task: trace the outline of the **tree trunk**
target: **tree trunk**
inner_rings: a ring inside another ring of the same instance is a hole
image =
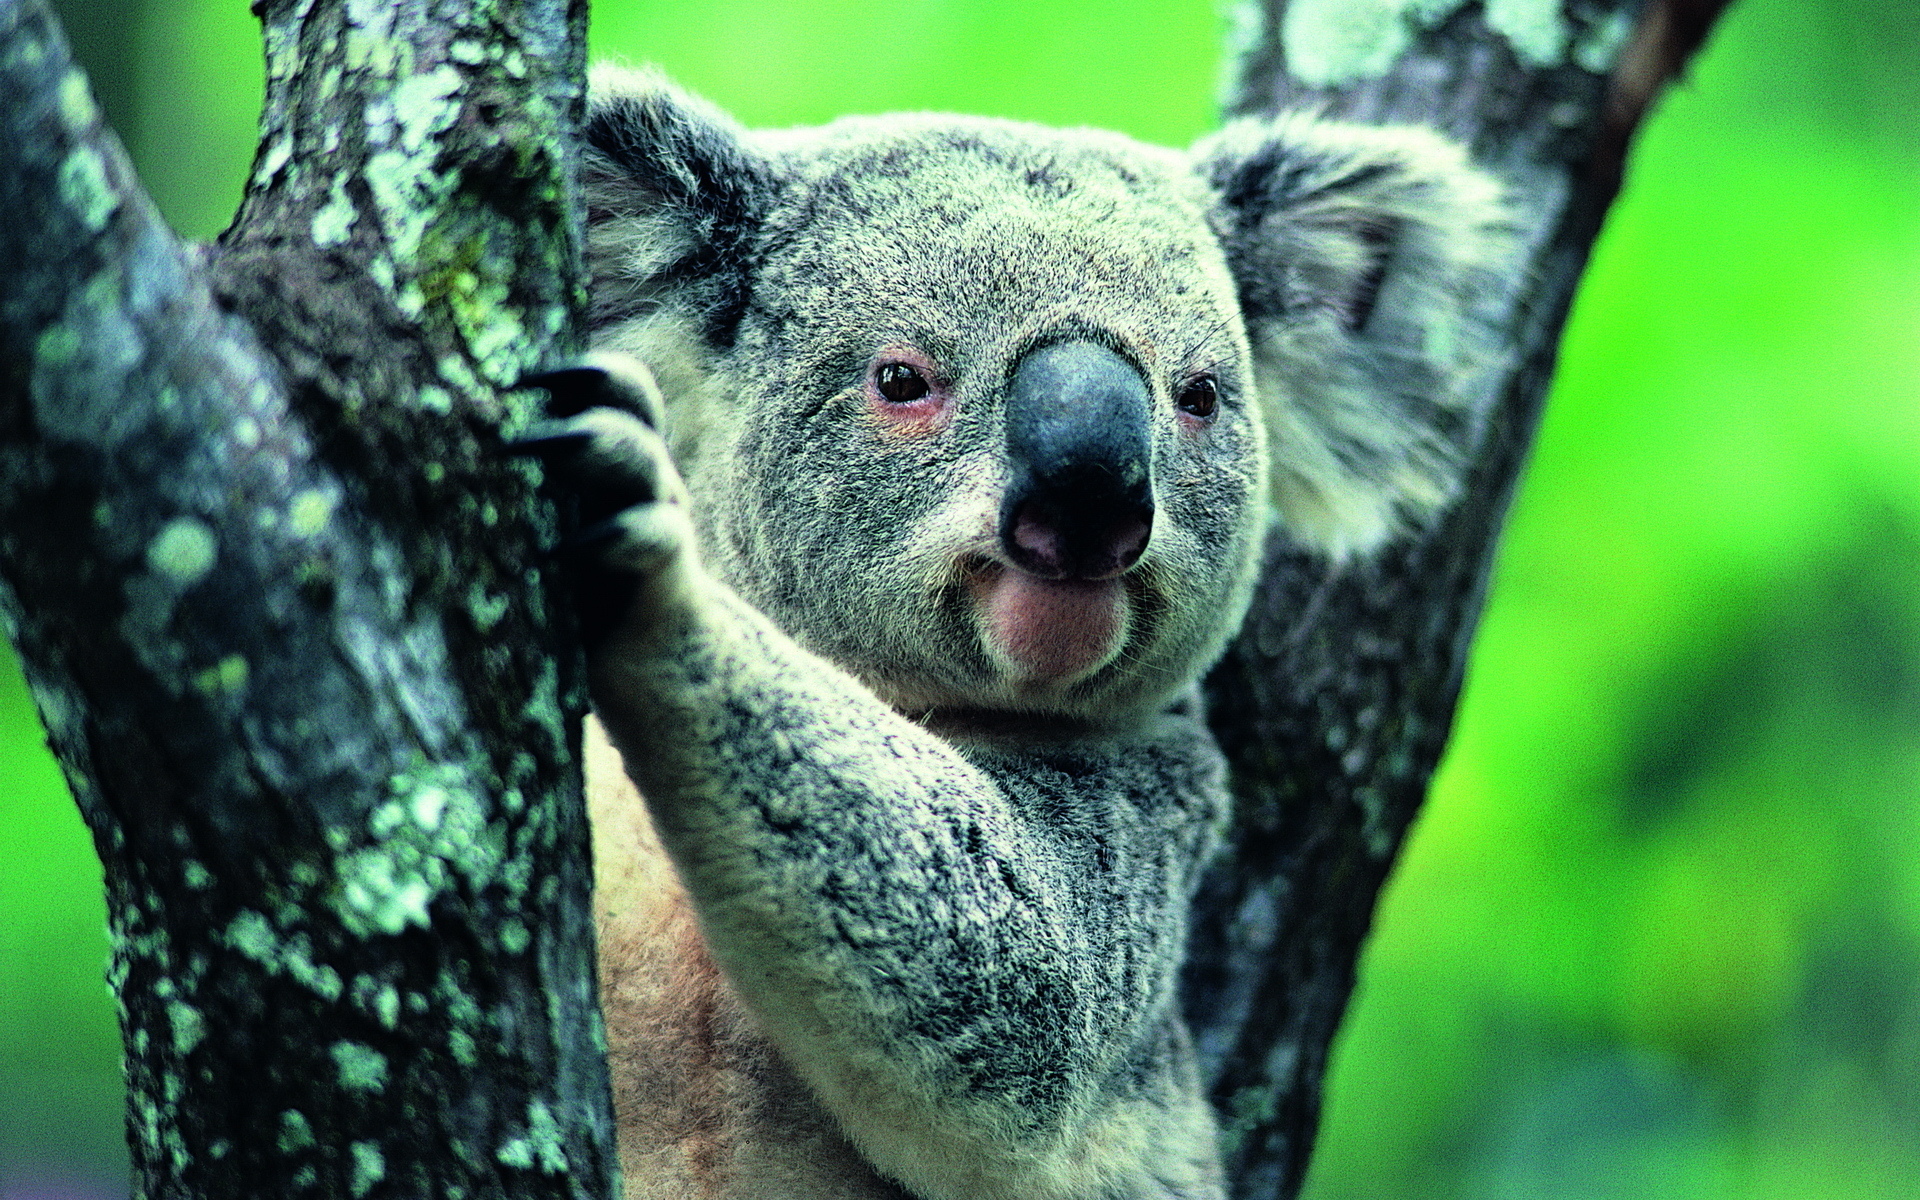
[[[571,132],[582,115],[582,5],[264,3],[269,62],[262,146],[239,220],[210,252],[180,246],[139,191],[39,2],[0,3],[0,118],[13,151],[0,169],[0,339],[0,571],[5,611],[40,710],[104,862],[131,1101],[128,1122],[137,1191],[149,1196],[610,1195],[613,1128],[595,997],[587,840],[574,748],[583,701],[576,655],[555,655],[557,600],[540,575],[532,471],[499,454],[499,427],[518,411],[497,389],[566,348],[581,288]]]
[[[1575,286],[1620,181],[1629,140],[1662,87],[1698,47],[1728,0],[1629,0],[1520,6],[1465,5],[1445,12],[1411,1],[1367,29],[1372,16],[1338,0],[1259,0],[1244,7],[1228,105],[1234,115],[1307,107],[1351,120],[1430,125],[1460,140],[1504,182],[1527,251],[1496,311],[1506,340],[1492,381],[1496,403],[1460,503],[1427,534],[1354,566],[1332,570],[1272,539],[1264,582],[1242,634],[1207,682],[1213,726],[1234,767],[1237,815],[1227,850],[1208,875],[1196,908],[1184,999],[1223,1124],[1226,1167],[1236,1198],[1292,1197],[1301,1188],[1316,1132],[1329,1049],[1353,988],[1356,964],[1380,893],[1447,740],[1501,525],[1537,423]]]
[[[583,698],[567,617],[537,563],[547,521],[526,468],[498,453],[527,402],[497,390],[573,345],[580,283],[572,143],[581,105],[582,4],[264,0],[269,82],[260,154],[236,225],[210,250],[180,246],[141,195],[38,0],[0,0],[0,121],[15,151],[1,164],[0,603],[55,747],[105,863],[131,1100],[128,1120],[138,1189],[145,1195],[611,1195],[614,1155],[594,980],[585,822],[574,750]],[[1661,86],[1697,46],[1725,0],[1544,0],[1524,22],[1516,4],[1366,13],[1332,0],[1246,6],[1230,107],[1256,113],[1307,103],[1355,119],[1432,123],[1464,140],[1508,183],[1531,256],[1500,301],[1508,342],[1495,379],[1499,400],[1461,505],[1427,537],[1334,572],[1274,541],[1267,581],[1243,636],[1209,681],[1215,726],[1237,770],[1238,825],[1196,908],[1187,1005],[1222,1114],[1236,1196],[1293,1196],[1308,1163],[1327,1055],[1376,899],[1445,741],[1500,522],[1534,428],[1573,287],[1618,181],[1628,139]]]

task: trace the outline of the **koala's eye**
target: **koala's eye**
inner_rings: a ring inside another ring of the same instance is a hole
[[[903,404],[920,400],[929,394],[930,386],[925,377],[916,369],[906,364],[897,362],[881,365],[875,375],[875,386],[882,397],[891,402]]]
[[[1176,404],[1180,410],[1197,418],[1210,418],[1215,414],[1218,404],[1218,386],[1214,377],[1203,375],[1188,382],[1177,397]]]

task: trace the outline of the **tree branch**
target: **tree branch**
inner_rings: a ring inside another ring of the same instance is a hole
[[[1304,107],[1364,122],[1428,124],[1459,139],[1504,180],[1527,254],[1488,315],[1505,340],[1487,383],[1498,399],[1459,504],[1432,531],[1378,558],[1334,570],[1273,540],[1265,582],[1239,640],[1208,681],[1214,728],[1234,767],[1238,810],[1228,852],[1212,869],[1195,911],[1186,1005],[1223,1120],[1228,1174],[1236,1197],[1294,1196],[1303,1181],[1315,1135],[1330,1044],[1345,1011],[1376,901],[1446,744],[1501,525],[1541,411],[1571,297],[1618,184],[1631,135],[1662,85],[1699,45],[1726,0],[1600,0],[1535,6],[1527,25],[1506,5],[1498,28],[1479,4],[1437,14],[1415,4],[1387,14],[1368,40],[1363,14],[1328,0],[1273,0],[1249,4],[1228,107],[1237,115]]]
[[[495,426],[514,415],[493,390],[559,350],[580,294],[571,143],[581,104],[581,5],[270,3],[267,134],[241,218],[211,258],[178,244],[145,201],[40,4],[0,4],[0,122],[16,151],[0,166],[3,383],[0,398],[0,599],[48,729],[106,866],[137,1186],[148,1195],[411,1194],[610,1195],[614,1153],[593,979],[587,839],[572,751],[581,704],[576,662],[552,653],[556,599],[538,576],[530,469],[501,462]]]

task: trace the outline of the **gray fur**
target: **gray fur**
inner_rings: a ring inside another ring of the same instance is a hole
[[[624,460],[650,502],[628,510],[608,559],[635,579],[631,608],[593,658],[594,700],[698,916],[701,937],[751,1019],[871,1168],[923,1200],[1131,1200],[1222,1196],[1209,1107],[1199,1092],[1173,994],[1192,886],[1227,806],[1223,764],[1199,713],[1194,682],[1235,631],[1249,598],[1271,504],[1299,542],[1336,556],[1365,551],[1443,506],[1478,422],[1461,387],[1472,290],[1497,249],[1494,189],[1433,135],[1288,120],[1230,128],[1185,156],[1101,132],[932,115],[847,119],[819,129],[751,133],[650,76],[600,74],[588,171],[596,345],[649,363],[665,396],[664,447],[635,416],[588,413],[599,471]],[[1103,345],[1145,380],[1155,515],[1144,554],[1088,611],[1116,618],[1054,660],[1019,640],[1059,616],[1015,601],[997,519],[1010,480],[1004,406],[1023,354],[1064,338]],[[873,395],[876,362],[921,363],[939,402],[918,425]],[[714,1196],[865,1195],[881,1183],[865,1174],[835,1186],[712,1184]],[[603,902],[603,937],[622,937],[634,897]],[[1214,379],[1219,408],[1204,417],[1186,401],[1198,377]]]

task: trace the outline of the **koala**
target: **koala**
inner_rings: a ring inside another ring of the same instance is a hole
[[[820,128],[752,132],[650,73],[596,72],[584,169],[594,353],[543,379],[558,414],[528,439],[582,511],[580,601],[595,715],[587,746],[603,994],[626,1196],[745,1200],[1208,1200],[1224,1196],[1214,1123],[1175,996],[1191,895],[1229,806],[1225,764],[1204,723],[1197,683],[1242,621],[1271,526],[1333,568],[1419,526],[1449,502],[1483,415],[1472,385],[1480,298],[1505,249],[1497,187],[1436,134],[1291,117],[1233,124],[1182,153],[1099,131],[930,114],[846,118]]]

